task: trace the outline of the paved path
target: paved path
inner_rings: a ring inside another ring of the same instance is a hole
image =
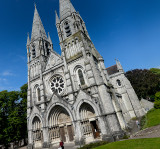
[[[76,148],[74,144],[64,144],[64,148],[67,149],[77,149],[77,146]],[[51,149],[58,149],[58,146],[56,146]]]
[[[140,131],[130,136],[131,139],[142,138],[155,138],[160,137],[160,125],[152,127],[151,127]]]
[[[64,144],[64,148],[67,149],[76,149],[78,148],[74,146],[76,145],[69,143],[71,144]],[[58,149],[58,146],[55,146],[51,149]],[[27,147],[21,147],[23,148],[18,148],[21,149],[27,149]]]

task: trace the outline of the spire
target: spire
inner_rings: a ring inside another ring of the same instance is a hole
[[[123,68],[120,62],[118,61],[120,60],[114,59],[116,60],[117,68],[119,71],[120,72],[124,72]]]
[[[27,46],[29,46],[30,42],[29,34],[28,32],[27,42]]]
[[[71,13],[76,12],[76,11],[71,2],[69,1],[71,0],[59,0],[60,10],[60,18],[61,20],[70,15]]]
[[[55,11],[56,19],[56,24],[59,24],[60,22],[57,12],[58,11]]]
[[[41,20],[36,7],[36,3],[35,5],[35,9],[33,21],[32,32],[31,40],[38,38],[38,37],[47,38],[46,33]]]
[[[51,45],[53,45],[49,32],[48,33],[48,39]]]

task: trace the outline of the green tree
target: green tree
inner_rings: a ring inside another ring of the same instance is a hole
[[[8,91],[4,90],[6,91],[1,91],[0,94],[0,144],[4,144],[4,145],[8,144],[8,141],[5,134],[5,130],[8,124],[8,112],[9,114],[8,110],[9,112],[8,107],[8,102],[9,98],[8,95]]]
[[[155,97],[154,108],[159,109],[160,109],[160,92],[157,92],[155,95]]]
[[[154,98],[154,96],[156,93],[156,92],[160,91],[160,77],[156,74],[152,73],[150,70],[144,69],[145,70],[140,69],[137,69],[133,70],[126,72],[126,77],[128,78],[132,85],[140,100],[141,98],[148,99]]]
[[[21,128],[21,139],[24,139],[24,141],[26,144],[25,140],[27,137],[27,96],[28,84],[24,84],[21,88],[20,94],[21,100],[19,106],[19,114],[21,118],[22,123]]]
[[[17,142],[23,139],[24,139],[24,141],[27,136],[27,118],[26,120],[27,114],[27,84],[26,84],[22,86],[20,91],[10,91],[12,92],[4,91],[0,92],[0,144],[6,145],[5,146],[7,149],[10,142]]]
[[[160,69],[156,68],[151,68],[150,70],[151,72],[160,76]]]

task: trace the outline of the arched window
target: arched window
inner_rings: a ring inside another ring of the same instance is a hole
[[[40,92],[40,88],[38,86],[37,91],[37,100],[40,101],[41,101]]]
[[[81,85],[85,85],[85,82],[82,70],[80,68],[78,71],[78,74]]]
[[[71,31],[70,27],[68,23],[69,22],[65,22],[64,24],[64,28],[66,33],[67,38],[68,37],[72,34]]]
[[[120,87],[122,85],[120,80],[118,79],[117,81],[117,85]]]

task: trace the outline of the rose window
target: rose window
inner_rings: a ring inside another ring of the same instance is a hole
[[[51,88],[52,92],[57,92],[55,93],[61,94],[64,90],[64,84],[65,86],[63,78],[59,76],[57,76],[53,78],[51,82]]]

